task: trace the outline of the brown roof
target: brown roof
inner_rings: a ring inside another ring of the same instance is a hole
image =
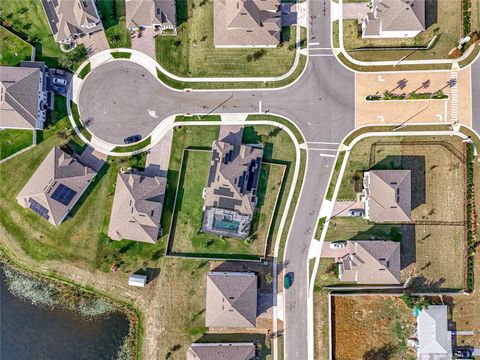
[[[89,34],[103,29],[102,23],[93,0],[41,0],[53,35],[57,42],[61,42],[69,39],[72,35]]]
[[[410,221],[411,209],[411,170],[372,170],[364,173],[364,186],[366,195],[365,200],[365,217],[370,220],[376,222],[406,222]]]
[[[50,152],[37,169],[17,196],[17,202],[22,206],[26,208],[30,208],[36,212],[54,225],[57,225],[61,223],[89,185],[96,174],[94,170],[84,165],[77,160],[60,149],[55,146]]]
[[[280,4],[279,0],[214,0],[214,40],[215,46],[257,46],[255,47],[276,46],[279,44],[281,35],[281,27]]]
[[[128,28],[136,28],[142,26],[165,25],[172,26],[176,26],[176,7],[175,0],[128,0],[125,2],[126,12],[126,22]]]
[[[348,254],[340,259],[340,280],[347,282],[356,282],[360,284],[400,284],[400,270],[401,266],[400,261],[400,243],[389,241],[347,241]]]
[[[108,233],[109,237],[114,240],[119,240],[126,239],[154,243],[157,241],[160,225],[160,221],[166,186],[166,178],[160,177],[149,177],[141,175],[120,173],[117,177],[116,189],[113,203]]]
[[[187,360],[255,360],[256,350],[255,344],[251,343],[193,343],[187,351]]]
[[[39,68],[29,67],[14,67],[2,66],[0,69],[0,127],[6,127],[32,129],[37,128],[37,120],[39,116],[39,102],[40,80],[41,72]]]
[[[219,327],[244,328],[255,327],[256,322],[257,300],[257,277],[255,273],[239,272],[209,272],[207,276],[206,297],[206,327]]]
[[[383,31],[421,31],[425,30],[425,0],[374,0],[374,8],[375,12],[371,12],[367,14],[367,23],[363,34],[372,36],[381,35]]]

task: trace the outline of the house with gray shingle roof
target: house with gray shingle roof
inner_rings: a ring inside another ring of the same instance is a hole
[[[250,228],[257,200],[257,190],[263,153],[263,149],[258,147],[229,143],[222,141],[214,141],[212,147],[212,159],[205,194],[203,219],[201,231],[226,236],[244,239],[249,236]]]
[[[411,170],[372,170],[364,173],[363,184],[365,199],[365,213],[364,217],[368,220],[375,222],[411,222]]]
[[[425,20],[425,0],[370,0],[370,6],[372,11],[368,12],[362,23],[362,38],[409,38],[414,37],[426,29]]]
[[[257,277],[255,273],[249,272],[210,272],[207,274],[206,297],[206,327],[234,328],[251,328],[256,326],[257,302]]]
[[[389,241],[347,241],[347,245],[348,253],[339,260],[339,279],[344,282],[355,282],[359,284],[401,284],[400,273],[401,266],[400,259],[400,243]]]
[[[42,0],[42,4],[46,14],[51,31],[56,42],[69,44],[79,37],[85,35],[91,34],[98,31],[103,31],[103,26],[98,12],[94,0]]]
[[[187,352],[187,360],[252,360],[256,359],[256,348],[254,343],[193,343],[189,348]]]
[[[281,40],[281,13],[279,0],[214,0],[214,41],[215,47],[274,47],[278,46]]]
[[[66,217],[92,181],[97,173],[89,167],[83,164],[77,159],[58,148],[54,147],[40,165],[22,189],[16,198],[19,205],[25,208],[29,208],[57,227]]]
[[[4,66],[0,67],[0,128],[37,129],[43,129],[46,119],[46,114],[51,100],[50,95],[46,88],[46,68],[44,64],[39,62],[22,61],[20,67],[14,67]]]
[[[120,240],[125,239],[153,243],[157,241],[159,233],[162,209],[165,195],[166,183],[166,178],[160,177],[150,177],[141,175],[118,173],[117,180],[108,233],[109,237],[114,240]]]
[[[148,28],[158,27],[162,29],[176,29],[176,7],[175,0],[128,0],[125,2],[126,12],[126,20],[127,28],[131,29],[137,29],[141,27]]]
[[[428,308],[420,310],[417,320],[417,336],[418,340],[417,353],[417,359],[422,360],[448,360],[452,359],[452,336],[451,331],[448,331],[448,309],[447,305],[430,305]]]

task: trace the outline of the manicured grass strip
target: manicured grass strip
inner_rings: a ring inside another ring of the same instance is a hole
[[[112,52],[111,54],[113,58],[118,59],[130,59],[131,55],[131,53],[125,52]]]
[[[92,137],[91,133],[85,128],[80,119],[77,106],[72,100],[70,104],[71,106],[71,110],[73,118],[77,128],[78,128],[81,133],[86,139],[90,141]]]
[[[31,60],[32,46],[17,36],[0,26],[0,42],[1,46],[0,61],[0,66],[17,66],[21,61],[26,60]]]
[[[131,152],[138,150],[140,150],[149,145],[150,145],[151,141],[151,137],[150,136],[148,137],[142,141],[132,145],[126,146],[118,146],[116,147],[111,151],[120,153]]]
[[[292,74],[284,80],[269,82],[212,82],[208,83],[204,82],[183,82],[174,80],[167,76],[157,69],[157,77],[166,85],[178,90],[189,89],[244,89],[267,88],[280,88],[288,85],[294,82],[302,73],[306,65],[307,57],[303,55],[300,55],[298,66]]]
[[[221,116],[219,115],[194,115],[190,116],[186,115],[179,115],[175,117],[175,122],[195,121],[221,121]]]
[[[328,200],[332,200],[334,191],[338,178],[341,167],[345,156],[345,152],[340,152],[336,161],[329,187],[327,191],[326,198]]]
[[[5,129],[0,131],[0,160],[6,158],[27,147],[33,144],[33,130]]]
[[[78,76],[79,78],[84,79],[84,78],[91,70],[91,64],[90,62],[85,66],[83,67]]]
[[[293,123],[286,119],[285,118],[274,115],[266,114],[251,114],[247,117],[246,121],[265,120],[274,121],[287,127],[291,130],[297,140],[299,144],[303,143],[304,141],[303,137],[300,131]]]

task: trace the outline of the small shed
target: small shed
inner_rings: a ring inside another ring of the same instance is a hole
[[[131,286],[141,287],[145,287],[145,286],[147,282],[147,275],[133,274],[129,276],[129,278],[128,285]]]

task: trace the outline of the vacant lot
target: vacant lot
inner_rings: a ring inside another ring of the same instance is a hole
[[[459,137],[436,137],[412,137],[408,138],[392,137],[387,140],[376,137],[365,139],[356,144],[352,149],[338,196],[339,199],[355,199],[356,195],[354,189],[355,179],[361,182],[363,172],[372,169],[408,169],[412,171],[412,220],[416,222],[443,222],[460,223],[464,221],[463,211],[457,211],[464,208],[464,176],[463,143]]]
[[[407,338],[415,333],[415,319],[412,311],[398,298],[391,296],[363,296],[347,297],[335,296],[333,300],[332,308],[334,312],[333,324],[334,344],[334,355],[336,360],[381,359],[416,359],[415,350],[407,347]]]
[[[351,56],[358,60],[365,61],[399,60],[405,56],[409,60],[437,58],[448,58],[448,53],[457,43],[462,36],[462,1],[441,0],[436,1],[426,1],[426,20],[427,30],[421,33],[412,39],[362,39],[357,20],[344,20],[344,46]],[[396,47],[425,46],[433,39],[435,35],[439,35],[434,46],[428,50],[420,50],[416,51],[410,50],[364,51],[350,51],[354,49],[365,47]]]
[[[18,65],[22,60],[31,60],[32,47],[27,43],[15,35],[11,33],[2,27],[0,27],[0,41],[1,45],[0,64],[2,66],[14,66]]]
[[[287,72],[293,64],[295,55],[295,27],[283,33],[289,33],[289,40],[274,49],[218,49],[214,48],[213,29],[213,0],[182,0],[177,2],[177,12],[178,32],[177,36],[157,36],[156,41],[156,59],[167,70],[176,75],[188,77],[229,76],[233,77],[248,76],[278,76]]]
[[[0,131],[0,160],[12,155],[21,150],[33,144],[33,131],[29,130],[5,129]]]

